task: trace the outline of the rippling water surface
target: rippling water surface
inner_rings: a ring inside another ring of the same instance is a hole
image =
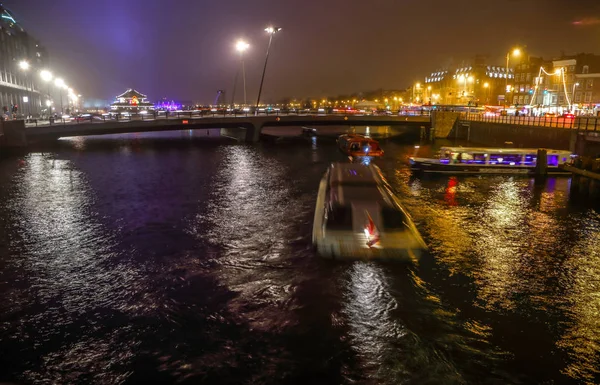
[[[331,140],[299,141],[271,144],[243,145],[203,140],[183,132],[65,140],[55,147],[0,161],[0,381],[27,384],[241,383],[254,384],[591,384],[600,382],[600,211],[585,195],[573,194],[569,178],[552,178],[540,183],[519,176],[412,178],[405,162],[413,150],[410,143],[383,141],[386,157],[378,162],[410,212],[431,249],[417,265],[373,261],[333,262],[317,258],[310,247],[312,219],[318,183],[329,162],[344,160]]]

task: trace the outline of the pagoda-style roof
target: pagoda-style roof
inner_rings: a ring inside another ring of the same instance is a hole
[[[147,96],[133,89],[129,89],[124,93],[122,94],[117,96],[116,99],[124,98],[126,99],[130,99],[134,97],[134,95],[138,99],[140,100],[146,98]]]

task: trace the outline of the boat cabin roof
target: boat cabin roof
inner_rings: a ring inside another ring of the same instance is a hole
[[[449,152],[470,153],[491,153],[495,154],[499,153],[514,154],[537,154],[538,148],[498,148],[476,147],[462,147],[441,147],[439,152],[451,151]],[[571,151],[562,150],[546,149],[548,154],[571,154]]]
[[[383,206],[393,206],[392,200],[383,192],[381,188],[385,181],[378,167],[374,165],[367,166],[359,164],[336,163],[331,165],[329,177],[329,201],[337,205],[348,205],[355,201],[367,201],[376,202]]]

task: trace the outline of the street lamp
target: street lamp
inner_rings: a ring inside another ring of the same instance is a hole
[[[28,116],[31,116],[31,111],[30,102],[31,96],[29,88],[29,79],[28,72],[30,68],[30,64],[27,60],[23,60],[19,62],[19,67],[22,71],[26,73],[25,77],[26,77],[25,81],[26,89],[27,96],[23,97],[23,102],[27,104],[27,112]]]
[[[506,106],[508,94],[508,88],[509,68],[509,61],[511,54],[515,57],[519,57],[521,54],[520,48],[516,48],[512,50],[512,52],[508,52],[506,58],[506,64],[505,85],[505,108],[506,110]]]
[[[243,78],[244,94],[244,105],[247,105],[246,87],[245,68],[243,56],[243,53],[249,48],[249,44],[243,41],[244,40],[239,40],[236,44],[236,49],[240,54],[241,65]],[[232,100],[231,104],[234,105],[235,95],[239,72],[239,68],[236,72],[232,96]]]
[[[255,114],[258,115],[259,106],[262,89],[264,82],[265,75],[269,56],[269,53],[272,42],[273,37],[275,33],[279,32],[283,28],[277,27],[268,27],[264,29],[269,35],[269,41],[266,53],[265,62],[264,66],[260,85],[257,99],[256,108]]]
[[[40,71],[40,76],[42,80],[48,83],[48,99],[46,103],[46,107],[50,107],[52,103],[51,100],[52,98],[50,92],[50,82],[53,78],[53,74],[49,71],[47,70],[44,70]]]
[[[579,83],[575,83],[573,86],[572,97],[572,102],[571,104],[575,105],[575,92],[576,86],[577,88],[580,84]],[[571,108],[570,107],[571,111],[572,112],[573,112]]]
[[[245,72],[245,67],[243,53],[248,49],[250,45],[249,44],[245,42],[240,40],[236,45],[236,49],[240,54],[240,58],[242,66],[243,83],[244,91],[244,105],[247,105],[246,81]]]
[[[486,81],[483,85],[483,86],[486,90],[486,104],[489,104],[489,83],[487,82]]]
[[[61,78],[56,78],[55,81],[55,86],[58,88],[60,97],[61,114],[61,118],[64,114],[63,102],[62,95],[62,90],[65,86],[66,87],[64,80]]]

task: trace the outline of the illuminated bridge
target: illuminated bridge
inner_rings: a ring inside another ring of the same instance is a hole
[[[56,139],[64,137],[129,133],[219,128],[223,136],[232,136],[248,142],[257,142],[264,127],[321,126],[398,126],[413,129],[417,133],[431,129],[431,122],[429,116],[387,116],[323,115],[281,115],[277,116],[263,116],[187,117],[181,116],[177,118],[134,120],[126,121],[106,120],[78,122],[72,122],[60,124],[30,126],[23,128],[26,141],[39,141]]]

